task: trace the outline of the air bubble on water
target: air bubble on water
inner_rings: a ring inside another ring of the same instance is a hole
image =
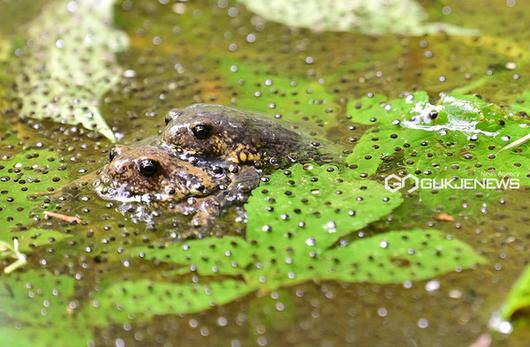
[[[433,292],[438,290],[440,287],[440,282],[436,280],[430,280],[432,281],[428,281],[425,285],[425,290],[429,292]]]
[[[424,329],[428,327],[429,325],[429,323],[427,319],[423,318],[419,319],[417,324],[419,328]]]
[[[128,78],[132,78],[136,77],[136,71],[132,69],[128,69],[123,72],[123,77]]]
[[[507,62],[505,65],[506,69],[511,70],[515,69],[517,66],[518,65],[514,62]]]
[[[219,316],[217,320],[217,324],[222,327],[223,327],[227,326],[228,322],[226,318],[222,316]]]
[[[502,319],[499,312],[495,312],[490,319],[488,323],[489,328],[498,332],[502,334],[511,334],[513,331],[513,327],[510,322]]]
[[[306,240],[306,244],[309,246],[315,246],[316,242],[316,239],[312,237],[311,237]]]
[[[77,8],[78,8],[77,3],[76,1],[69,1],[67,5],[67,8],[68,12],[72,13],[76,12]]]
[[[456,289],[451,289],[449,292],[449,297],[452,299],[460,299],[462,296],[462,292],[460,290]]]
[[[333,221],[328,221],[324,226],[324,227],[328,233],[335,233],[336,231],[336,223]]]
[[[254,43],[256,40],[256,35],[252,33],[251,33],[247,35],[246,40],[249,43]]]

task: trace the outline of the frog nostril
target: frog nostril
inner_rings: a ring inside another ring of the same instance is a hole
[[[111,162],[116,156],[117,156],[121,155],[125,150],[125,146],[120,145],[116,145],[111,149],[109,153],[109,158]]]
[[[212,171],[213,171],[213,173],[218,175],[224,173],[224,171],[222,167],[215,165],[211,167]]]
[[[109,161],[112,161],[117,155],[117,153],[114,148],[112,148],[109,153]]]
[[[165,119],[165,124],[167,125],[171,120],[175,119],[181,115],[182,113],[182,111],[178,109],[172,109],[166,114]]]

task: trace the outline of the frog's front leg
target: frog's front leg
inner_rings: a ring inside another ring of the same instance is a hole
[[[243,204],[248,198],[252,189],[259,185],[260,177],[259,171],[253,167],[246,166],[239,169],[237,173],[232,174],[231,178],[231,182],[227,188],[210,197],[202,198],[198,198],[196,204],[196,212],[194,217],[192,220],[192,225],[197,226],[209,226],[215,218],[219,216],[222,210],[234,204]]]

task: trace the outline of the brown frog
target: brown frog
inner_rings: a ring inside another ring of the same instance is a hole
[[[161,146],[167,146],[173,151],[184,155],[198,157],[206,160],[211,159],[223,160],[239,166],[251,164],[259,168],[283,167],[302,160],[314,160],[318,155],[318,150],[320,143],[312,141],[287,125],[282,125],[258,113],[244,111],[220,105],[210,104],[195,104],[180,110],[175,109],[170,111],[166,116],[166,126],[160,137]]]
[[[249,189],[257,184],[257,178],[252,171],[246,174],[246,170],[235,170],[229,171],[220,166],[212,165],[199,166],[192,162],[178,158],[161,148],[155,146],[143,144],[129,147],[117,146],[110,151],[110,162],[96,173],[97,177],[93,184],[97,193],[104,199],[117,201],[125,203],[140,203],[145,206],[156,208],[164,204],[173,211],[194,216],[192,224],[198,226],[206,226],[217,217],[223,208],[235,202],[241,202],[245,200]],[[238,178],[237,183],[232,181],[235,174]]]

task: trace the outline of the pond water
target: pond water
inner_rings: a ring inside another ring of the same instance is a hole
[[[356,29],[337,31],[290,27],[252,13],[252,1],[124,1],[70,2],[0,0],[0,251],[0,269],[18,261],[22,266],[0,276],[0,346],[345,346],[530,346],[528,298],[509,322],[491,324],[529,261],[529,211],[530,151],[527,143],[502,151],[502,147],[528,134],[530,103],[530,3],[522,1],[418,1],[430,22],[444,22],[454,28],[441,33],[412,33],[374,21],[364,33]],[[264,113],[282,125],[285,120],[327,145],[334,158],[331,164],[277,170],[254,191],[245,207],[247,224],[233,207],[224,213],[207,234],[198,236],[188,222],[190,218],[160,209],[151,224],[136,220],[133,212],[120,213],[120,203],[101,200],[87,184],[72,190],[87,174],[105,165],[115,143],[133,143],[162,132],[167,111],[196,103],[216,103]],[[389,174],[439,180],[458,178],[518,178],[515,189],[423,189],[393,193],[383,187]],[[77,225],[44,216],[44,210],[81,218]]]

